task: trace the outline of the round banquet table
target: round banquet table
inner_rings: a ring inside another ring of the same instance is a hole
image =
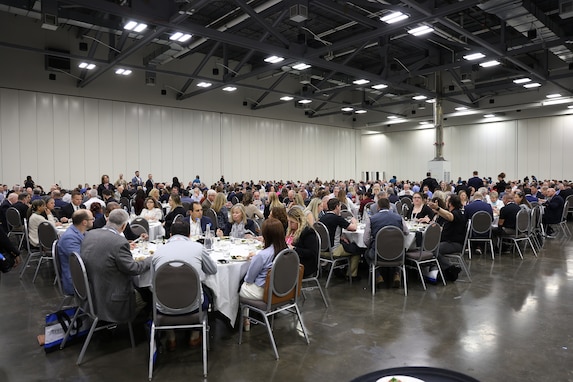
[[[383,377],[400,376],[406,376],[416,378],[405,378],[406,381],[413,381],[417,379],[424,382],[479,382],[477,379],[452,370],[430,367],[398,367],[396,368],[384,369],[360,376],[352,380],[351,382],[375,382],[380,380],[385,382],[391,378],[385,378]]]

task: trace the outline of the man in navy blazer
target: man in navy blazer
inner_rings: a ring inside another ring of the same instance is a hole
[[[214,230],[213,224],[212,220],[208,217],[203,217],[203,209],[200,203],[194,200],[191,204],[188,215],[182,220],[190,224],[191,230],[192,233],[196,231],[197,227],[195,227],[197,219],[199,219],[202,233],[207,229],[207,225],[210,224],[211,229]]]
[[[546,231],[548,236],[553,236],[553,230],[549,225],[553,224],[557,224],[561,222],[562,214],[563,214],[564,202],[563,198],[559,195],[557,195],[554,188],[548,188],[545,194],[547,198],[543,205],[545,206],[543,214],[543,223],[546,227]]]

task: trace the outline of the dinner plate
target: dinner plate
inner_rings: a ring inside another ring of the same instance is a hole
[[[401,382],[425,382],[422,380],[414,377],[401,375],[396,375],[394,376],[387,376],[379,379],[375,382],[390,382],[394,378]]]

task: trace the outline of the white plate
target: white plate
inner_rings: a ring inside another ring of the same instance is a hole
[[[377,380],[376,382],[389,382],[394,378],[395,378],[401,382],[424,382],[423,380],[409,376],[397,375],[393,376],[387,376]]]

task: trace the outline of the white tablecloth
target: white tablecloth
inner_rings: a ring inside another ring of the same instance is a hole
[[[162,238],[165,234],[165,230],[161,223],[156,221],[152,222],[149,222],[149,240],[154,240]]]
[[[360,223],[356,231],[351,231],[343,230],[343,234],[352,242],[357,244],[360,248],[367,248],[364,244],[364,229],[365,225]],[[412,249],[415,243],[415,239],[416,235],[415,234],[417,229],[422,229],[422,226],[418,227],[411,227],[409,234],[405,238],[405,246],[406,250]]]

